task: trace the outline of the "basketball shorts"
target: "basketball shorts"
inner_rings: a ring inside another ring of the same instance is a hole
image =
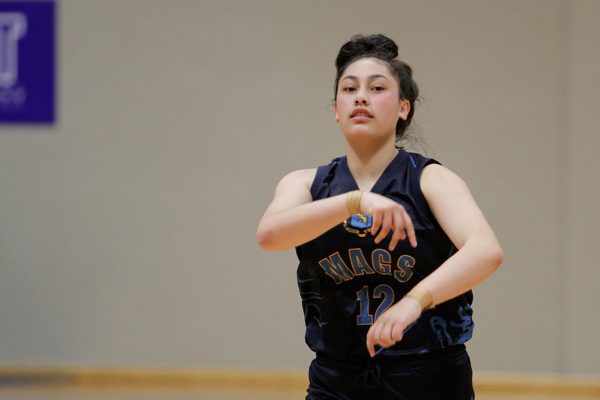
[[[420,355],[385,357],[383,352],[372,359],[351,360],[335,358],[320,354],[312,361],[309,370],[309,384],[306,400],[457,400],[474,400],[471,363],[464,345],[457,345],[441,350]]]

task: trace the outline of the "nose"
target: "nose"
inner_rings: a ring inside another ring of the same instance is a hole
[[[367,105],[368,103],[368,96],[364,89],[363,89],[356,91],[356,96],[354,101],[356,106],[361,105]]]

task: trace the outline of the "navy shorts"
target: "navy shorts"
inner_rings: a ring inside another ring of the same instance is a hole
[[[475,399],[472,383],[472,370],[470,360],[464,345],[458,345],[442,350],[421,355],[383,358],[384,352],[372,359],[350,360],[343,360],[320,354],[312,361],[309,371],[309,383],[307,400],[417,400],[471,400]]]

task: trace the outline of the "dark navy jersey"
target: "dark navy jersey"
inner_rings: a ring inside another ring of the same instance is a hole
[[[401,204],[412,219],[417,237],[418,247],[412,248],[407,240],[401,241],[391,253],[388,248],[391,234],[378,244],[374,244],[374,236],[370,235],[371,215],[357,214],[318,237],[296,248],[300,262],[297,272],[298,284],[302,300],[306,327],[306,342],[313,351],[338,357],[367,356],[366,337],[369,328],[378,317],[451,256],[457,250],[437,222],[428,206],[420,187],[420,178],[424,167],[437,161],[401,149],[370,191],[389,198]],[[408,329],[400,342],[382,352],[387,356],[423,353],[466,342],[472,335],[474,325],[472,319],[472,292],[469,291],[426,312]],[[346,157],[335,158],[330,164],[318,168],[310,190],[314,201],[359,189],[348,168]]]

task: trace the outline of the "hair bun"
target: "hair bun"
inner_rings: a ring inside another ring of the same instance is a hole
[[[378,58],[391,60],[398,56],[398,47],[393,40],[381,34],[373,34],[371,35],[355,35],[346,43],[342,46],[335,62],[336,68],[338,69],[342,67],[352,60],[358,57],[372,55]]]

